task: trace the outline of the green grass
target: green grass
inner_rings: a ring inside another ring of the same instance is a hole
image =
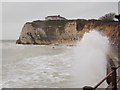
[[[83,19],[79,19],[76,21],[84,24],[89,21],[86,21],[88,20]]]
[[[58,21],[53,20],[55,21],[52,20],[50,21],[45,21],[44,24],[48,26],[63,26],[69,21],[60,21],[56,20]]]

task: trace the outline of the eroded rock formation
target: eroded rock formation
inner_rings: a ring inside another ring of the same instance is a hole
[[[55,20],[49,21],[41,21],[39,20],[31,22],[27,22],[23,27],[22,31],[19,38],[16,42],[18,44],[46,44],[44,45],[51,44],[65,44],[63,43],[73,44],[75,42],[85,34],[83,33],[90,31],[88,30],[94,29],[98,30],[102,32],[108,36],[109,36],[112,41],[116,35],[118,31],[118,27],[120,26],[119,22],[115,21],[110,22],[106,22],[98,20],[93,20],[95,19],[89,20],[79,19],[77,20],[59,20],[53,21]]]

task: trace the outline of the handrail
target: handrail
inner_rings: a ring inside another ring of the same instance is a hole
[[[114,71],[113,69],[107,76],[96,85],[94,86],[94,90],[95,89],[105,81]]]
[[[107,88],[110,88],[108,87],[112,85],[112,81],[108,86]],[[120,80],[120,77],[118,77],[117,84]]]
[[[99,86],[111,75],[112,75],[112,82],[111,80],[112,84],[113,90],[117,90],[117,82],[116,78],[117,80],[116,75],[117,77],[116,71],[120,66],[117,67],[113,66],[112,67],[112,71],[103,79],[97,84],[93,87],[89,86],[85,86],[84,85],[83,90],[94,90]],[[118,81],[119,81],[119,80],[118,79]]]

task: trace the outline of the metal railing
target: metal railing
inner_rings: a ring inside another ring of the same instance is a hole
[[[111,89],[113,90],[117,90],[117,84],[120,80],[120,77],[117,81],[117,70],[120,66],[117,67],[113,66],[112,67],[112,71],[103,79],[97,84],[93,87],[89,86],[85,86],[84,85],[83,90],[94,90],[98,88],[108,77],[112,76],[112,78],[111,82],[108,86],[112,85],[110,86],[112,86]]]

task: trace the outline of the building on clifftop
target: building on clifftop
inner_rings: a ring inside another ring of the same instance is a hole
[[[45,17],[45,20],[68,20],[65,18],[60,16],[60,15],[57,15],[53,16],[49,16]]]

